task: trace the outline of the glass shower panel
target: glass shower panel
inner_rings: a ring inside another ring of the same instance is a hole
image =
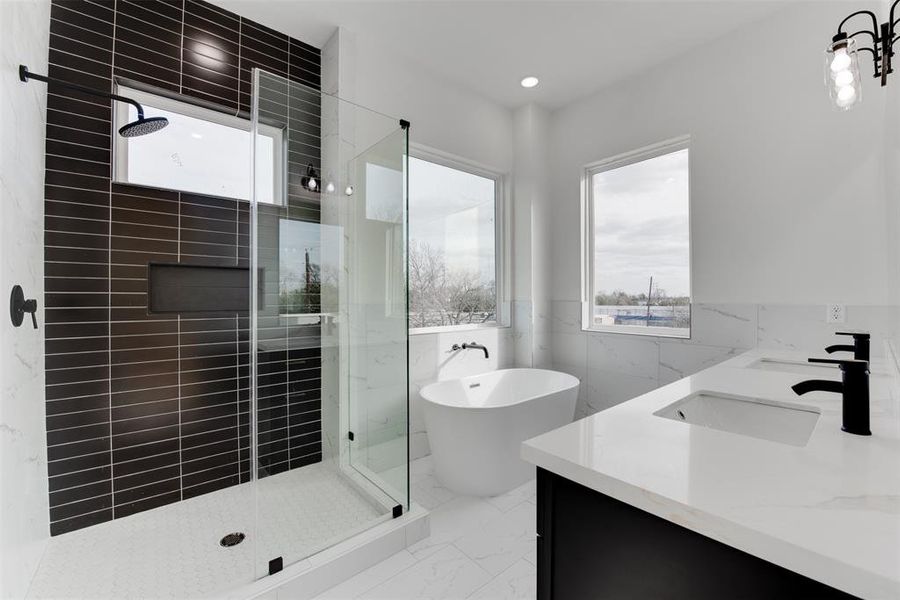
[[[251,205],[250,244],[252,257],[251,405],[246,424],[251,441],[256,503],[256,572],[259,577],[325,549],[393,516],[395,506],[408,507],[406,433],[406,370],[405,187],[402,180],[405,160],[405,134],[398,121],[258,69],[254,74],[253,114],[255,195]],[[375,427],[362,425],[358,439],[350,422],[357,388],[353,382],[367,379],[365,368],[391,380],[390,413],[392,429],[402,432],[403,450],[369,468],[370,460],[358,461],[353,452]],[[368,196],[377,200],[380,262],[361,255],[375,254],[369,238],[375,234],[364,201]],[[367,321],[382,328],[384,336],[360,327],[374,303],[373,294],[380,294],[383,319]],[[371,365],[360,360],[376,356],[376,344],[390,344],[397,362]],[[367,164],[384,172],[360,174],[358,164]],[[376,290],[369,281],[383,281]]]
[[[349,283],[350,352],[349,357],[349,415],[352,438],[349,444],[349,465],[373,483],[405,510],[408,506],[408,343],[406,252],[406,181],[407,129],[401,128],[368,147],[350,162],[349,168],[354,200],[350,205],[349,221],[352,227],[350,262],[350,272],[354,274]]]

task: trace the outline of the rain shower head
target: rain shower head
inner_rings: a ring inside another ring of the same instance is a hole
[[[118,131],[121,136],[128,138],[149,134],[161,130],[169,124],[168,120],[164,117],[145,117],[143,107],[135,100],[122,96],[100,91],[73,83],[53,80],[52,84],[72,89],[91,95],[128,103],[136,107],[138,119],[121,127]],[[19,77],[22,82],[26,82],[30,79],[35,79],[49,84],[51,81],[47,76],[31,73],[25,65],[19,65]]]
[[[135,137],[153,133],[166,127],[170,122],[164,117],[140,117],[135,121],[127,124],[121,127],[118,131],[121,136],[128,138]]]

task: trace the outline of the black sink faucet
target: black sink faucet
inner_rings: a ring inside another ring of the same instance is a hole
[[[484,356],[487,360],[489,357],[489,353],[487,348],[483,345],[473,342],[472,343],[454,344],[450,350],[455,351],[469,349],[478,349],[484,351]]]
[[[870,333],[839,332],[835,335],[850,336],[854,339],[854,345],[834,345],[826,347],[825,351],[830,354],[840,351],[854,352],[854,359],[868,361],[870,360]]]
[[[809,363],[837,364],[842,371],[842,381],[824,380],[811,380],[803,381],[792,386],[793,391],[799,395],[814,391],[824,391],[842,394],[842,430],[848,433],[866,436],[871,435],[869,417],[869,366],[867,361],[851,359],[845,360],[809,358]]]

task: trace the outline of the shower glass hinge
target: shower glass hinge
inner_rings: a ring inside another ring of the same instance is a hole
[[[398,504],[393,507],[392,512],[392,518],[397,518],[401,516],[403,512],[402,505]]]
[[[270,560],[268,574],[272,575],[283,570],[283,557],[280,556]]]
[[[348,434],[348,439],[353,442],[355,437],[353,431],[349,431]]]

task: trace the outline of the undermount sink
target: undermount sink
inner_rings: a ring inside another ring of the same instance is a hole
[[[841,375],[838,367],[833,365],[818,365],[805,362],[767,358],[761,358],[748,365],[747,368],[770,371],[782,372],[815,377],[823,377],[839,379]]]
[[[774,403],[766,400],[706,392],[699,392],[676,402],[654,413],[654,415],[693,425],[796,446],[806,446],[820,415],[816,409],[804,406]]]

